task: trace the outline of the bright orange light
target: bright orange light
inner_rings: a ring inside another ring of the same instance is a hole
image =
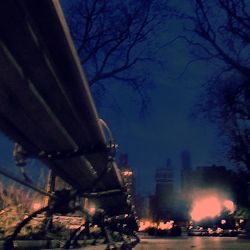
[[[172,220],[165,222],[159,222],[158,227],[156,228],[163,230],[171,230],[169,229],[173,228],[174,221]]]
[[[132,173],[134,172],[130,171],[127,170],[123,172],[123,175],[127,177],[132,176],[134,174]]]
[[[235,211],[235,207],[234,203],[230,200],[225,200],[223,203],[224,206],[229,212],[231,214]]]
[[[190,214],[193,221],[200,221],[206,218],[213,218],[221,214],[222,208],[221,202],[219,200],[216,196],[210,196],[208,197],[202,198],[195,201],[193,204],[192,210]]]
[[[139,224],[139,231],[144,231],[149,228],[150,228],[152,223],[150,221],[146,220],[147,221],[140,221]]]
[[[140,219],[139,226],[139,231],[144,231],[148,229],[149,228],[155,227],[156,229],[157,225],[157,224],[149,220],[142,219],[141,221]]]
[[[92,215],[95,213],[96,209],[96,207],[94,206],[92,206],[88,208],[89,214]]]

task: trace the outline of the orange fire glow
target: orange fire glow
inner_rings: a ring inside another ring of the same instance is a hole
[[[139,223],[139,231],[144,231],[151,227],[157,227],[156,223],[154,223],[149,220],[141,220]]]
[[[161,230],[169,230],[173,227],[174,223],[174,221],[172,220],[166,222],[160,221],[158,224],[153,222],[149,220],[141,220],[139,223],[139,231],[144,231],[148,229],[153,227]]]
[[[174,221],[172,220],[165,222],[159,222],[158,227],[156,228],[163,230],[171,230],[169,229],[173,228]]]
[[[220,200],[215,196],[209,196],[207,197],[206,197],[196,200],[193,204],[192,210],[190,215],[191,215],[192,220],[196,221],[200,221],[206,218],[213,218],[219,215],[221,215],[220,214],[222,210],[222,206]]]
[[[96,211],[96,207],[93,205],[88,208],[89,214],[94,215]]]
[[[144,231],[150,227],[151,223],[150,221],[140,221],[139,224],[139,231]]]
[[[223,210],[227,210],[229,214],[232,214],[235,210],[235,206],[232,200],[225,199],[225,195],[222,195],[219,193],[210,194],[210,195],[201,196],[201,195],[197,197],[203,197],[201,198],[196,198],[193,202],[191,213],[190,213],[192,220],[196,221],[200,221],[206,219],[213,218],[219,216],[222,212]]]

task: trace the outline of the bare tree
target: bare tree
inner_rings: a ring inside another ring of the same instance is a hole
[[[188,35],[185,38],[190,45],[194,45],[196,48],[196,56],[203,56],[218,63],[218,66],[225,72],[233,71],[238,73],[247,77],[249,76],[250,62],[249,52],[250,48],[249,40],[250,36],[250,15],[249,11],[250,5],[247,0],[217,0],[213,1],[195,0],[190,0],[192,10],[191,14],[181,14],[187,24],[186,30]]]
[[[185,26],[186,36],[182,36],[192,47],[192,51],[196,59],[207,59],[215,65],[215,70],[212,74],[210,81],[206,85],[206,92],[200,104],[200,110],[208,118],[219,125],[220,131],[228,146],[228,154],[229,158],[240,164],[242,164],[250,170],[250,53],[250,2],[246,0],[217,0],[213,1],[195,0],[190,0],[189,12],[182,13],[181,16],[185,22]]]
[[[135,90],[140,99],[142,110],[146,107],[148,100],[147,92],[148,74],[143,71],[143,64],[154,61],[151,53],[150,54],[154,39],[154,32],[162,21],[161,11],[164,7],[156,0],[121,1],[97,0],[71,0],[67,9],[66,16],[81,62],[84,67],[90,86],[99,92],[105,93],[109,90],[110,82],[114,81],[124,83]]]
[[[211,82],[207,84],[205,94],[201,99],[198,106],[198,111],[210,121],[217,124],[219,128],[220,134],[226,146],[227,152],[227,156],[236,163],[241,166],[246,166],[249,170],[250,162],[250,86],[249,82],[240,76],[231,75],[231,78],[226,77],[218,82]]]

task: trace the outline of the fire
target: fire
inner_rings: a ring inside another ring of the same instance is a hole
[[[160,221],[158,224],[153,222],[149,220],[141,220],[139,224],[139,231],[144,231],[148,229],[148,228],[152,228],[152,227],[162,230],[169,230],[173,227],[174,223],[174,221],[172,220],[166,222]]]
[[[148,229],[149,228],[153,227],[157,227],[156,223],[151,222],[153,221],[147,220],[141,220],[139,223],[139,231],[144,231]]]
[[[170,230],[172,227],[173,229],[174,221],[172,220],[165,222],[159,222],[159,223],[157,228],[163,230]]]
[[[204,220],[202,219],[209,218],[213,218],[219,215],[221,215],[220,214],[222,210],[222,206],[220,200],[215,196],[211,196],[203,198],[202,198],[195,201],[191,212],[191,216],[192,220],[197,221]]]
[[[232,214],[235,210],[235,206],[233,202],[231,200],[219,198],[219,194],[215,194],[215,195],[206,196],[198,199],[193,202],[192,210],[190,214],[193,221],[200,221],[205,219],[214,218],[218,216],[222,213],[222,211],[226,209],[229,213],[230,214]]]
[[[149,221],[140,221],[139,224],[139,231],[144,231],[150,227],[151,227],[151,222]]]

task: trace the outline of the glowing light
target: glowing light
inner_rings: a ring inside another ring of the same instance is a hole
[[[145,231],[147,229],[151,227],[152,223],[150,221],[146,220],[147,221],[140,221],[139,224],[139,231]]]
[[[215,232],[219,234],[223,232],[223,229],[219,227],[215,230],[217,231]]]
[[[152,227],[162,230],[170,230],[172,227],[173,229],[174,221],[172,220],[166,222],[160,221],[158,224],[153,222],[149,220],[140,220],[139,225],[139,231],[144,231],[148,229],[148,228],[152,228]]]
[[[216,196],[210,196],[208,197],[202,198],[195,201],[193,204],[192,210],[190,214],[193,221],[200,221],[207,218],[213,218],[220,215],[222,208],[221,202],[219,200]]]
[[[231,214],[235,211],[235,207],[234,203],[230,200],[225,200],[223,203],[224,206],[229,212]]]
[[[32,208],[33,210],[37,210],[41,208],[42,206],[43,205],[39,202],[36,202],[32,204]]]
[[[163,230],[171,230],[169,229],[173,228],[174,221],[172,220],[165,222],[159,222],[158,227],[156,228]]]
[[[123,172],[123,175],[127,177],[134,175],[133,174],[133,172],[128,170],[127,170]]]
[[[96,207],[94,206],[90,206],[88,209],[90,215],[91,215],[95,214],[96,210]]]
[[[222,219],[221,222],[222,226],[224,224],[226,224],[226,220],[224,219]]]

